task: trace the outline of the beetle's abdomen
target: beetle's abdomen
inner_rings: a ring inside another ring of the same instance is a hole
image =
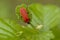
[[[20,14],[22,17],[24,21],[24,22],[29,23],[30,19],[28,16],[28,14],[26,8],[22,7],[21,9],[20,7]]]

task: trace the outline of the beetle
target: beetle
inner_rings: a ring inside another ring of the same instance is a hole
[[[25,23],[29,23],[30,21],[30,19],[28,15],[27,9],[23,7],[21,7],[20,10],[20,14]]]

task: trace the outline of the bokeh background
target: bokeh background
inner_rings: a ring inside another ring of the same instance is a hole
[[[59,7],[60,7],[60,0],[0,0],[0,19],[1,17],[4,18],[9,18],[15,20],[16,19],[15,8],[16,6],[23,3],[27,4],[38,3],[43,4],[41,5],[51,4],[55,5]]]

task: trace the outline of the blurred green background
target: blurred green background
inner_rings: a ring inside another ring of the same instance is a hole
[[[6,18],[4,19],[9,18],[13,20],[16,20],[15,7],[20,4],[24,3],[28,4],[26,3],[30,4],[35,3],[39,3],[43,5],[50,4],[56,5],[56,6],[60,7],[60,0],[29,0],[29,2],[26,0],[0,0],[0,18]],[[56,27],[52,29],[54,34],[56,35],[54,36],[56,36],[54,40],[59,40],[60,36],[60,27]]]
[[[23,3],[28,4],[26,3],[30,4],[35,3],[39,3],[44,5],[48,4],[52,4],[60,7],[60,0],[28,0],[30,1],[26,0],[0,0],[0,19],[1,17],[4,18],[10,18],[15,20],[16,19],[15,8],[16,6]],[[7,15],[6,16],[6,14],[7,14]],[[2,15],[3,15],[3,16],[2,17]]]

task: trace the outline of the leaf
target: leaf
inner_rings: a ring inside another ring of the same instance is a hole
[[[53,27],[58,23],[56,21],[58,20],[56,20],[58,16],[57,12],[58,14],[58,8],[55,6],[49,5],[45,6],[37,4],[32,4],[31,6],[30,4],[30,9],[32,13],[32,16],[34,17],[35,15],[35,21],[39,24],[40,22],[38,22],[41,21],[42,24],[47,27],[47,26],[51,28],[52,27]],[[34,19],[34,18],[31,18],[33,19]],[[37,21],[37,20],[38,20],[38,21]]]
[[[59,17],[60,13],[60,8],[58,8],[58,16],[57,20],[58,18],[57,24],[58,22],[57,27],[56,25],[53,29],[52,27],[53,34],[55,35],[55,38],[52,40],[60,40],[60,15]]]
[[[21,31],[20,30],[23,28],[19,29],[21,28],[19,27],[18,26],[16,23],[9,20],[3,19],[0,18],[0,39],[2,40],[6,40],[4,39],[9,40],[7,39],[12,40],[12,38],[18,39],[17,38],[17,33]]]
[[[46,5],[46,6],[44,5],[44,6],[39,4],[33,4],[29,6],[30,13],[32,14],[32,21],[31,22],[32,25],[36,26],[40,24],[41,25],[42,24],[43,25],[43,29],[42,28],[43,32],[45,32],[56,26],[58,24],[58,22],[57,23],[58,19],[57,18],[58,18],[58,14],[59,14],[59,8],[57,6],[54,6],[54,5]],[[47,37],[45,37],[46,39],[47,40]],[[42,40],[45,40],[45,39],[42,39]],[[53,38],[53,36],[51,36]],[[39,40],[41,40],[40,38]],[[41,31],[41,30],[40,30]]]

